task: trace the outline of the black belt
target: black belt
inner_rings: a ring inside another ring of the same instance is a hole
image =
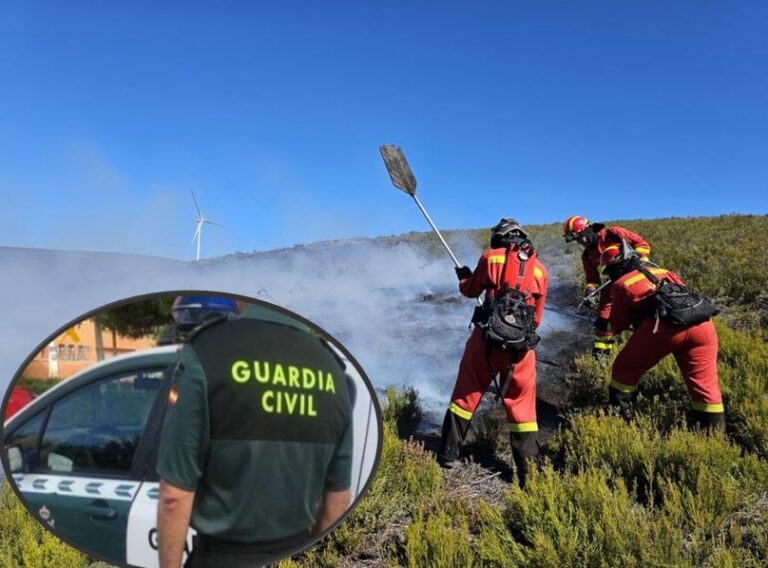
[[[208,551],[227,554],[238,554],[279,552],[287,549],[296,547],[309,542],[311,535],[310,530],[305,530],[300,533],[281,539],[269,541],[262,541],[250,543],[243,542],[229,541],[201,534],[197,534],[194,548],[198,548],[202,551]]]

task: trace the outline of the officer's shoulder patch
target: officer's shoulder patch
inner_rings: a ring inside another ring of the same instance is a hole
[[[230,321],[229,315],[221,314],[215,314],[199,325],[194,328],[188,335],[186,339],[186,343],[192,343],[202,334],[206,331],[225,322]]]

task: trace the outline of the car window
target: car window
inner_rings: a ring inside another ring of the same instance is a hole
[[[5,441],[9,468],[12,473],[21,472],[28,472],[36,467],[37,450],[40,431],[45,413],[40,413],[15,430],[12,434],[7,437]]]
[[[161,370],[134,372],[112,377],[84,387],[54,403],[42,438],[40,455],[35,472],[94,473],[118,475],[130,473],[132,461],[148,416],[162,383],[164,374]]]

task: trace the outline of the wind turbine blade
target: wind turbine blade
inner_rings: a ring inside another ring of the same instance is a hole
[[[197,223],[196,227],[191,243],[194,243],[195,241],[198,237],[200,233],[200,229],[201,225],[200,223]]]
[[[194,191],[191,191],[195,207],[197,211],[198,215],[198,217],[202,218],[202,213],[195,195]]]
[[[224,225],[208,220],[207,219],[203,219],[203,223],[205,223],[218,226],[220,227],[224,227]]]

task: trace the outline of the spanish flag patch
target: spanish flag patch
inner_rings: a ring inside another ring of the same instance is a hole
[[[178,392],[176,388],[175,387],[171,387],[169,391],[168,398],[168,404],[171,406],[175,405],[178,399]]]

